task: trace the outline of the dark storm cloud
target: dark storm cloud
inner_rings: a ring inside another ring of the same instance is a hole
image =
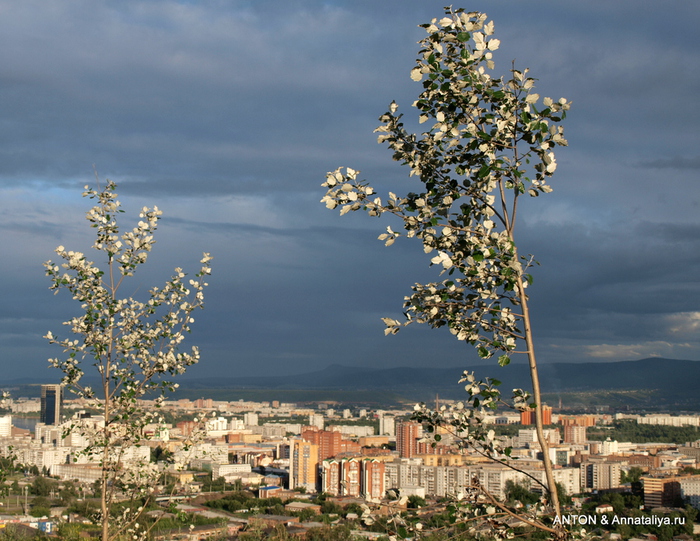
[[[9,378],[46,370],[46,357],[58,354],[40,339],[49,329],[57,333],[77,309],[68,297],[51,295],[41,265],[59,244],[89,252],[92,234],[82,216],[90,203],[79,197],[83,184],[94,182],[93,171],[117,181],[128,219],[143,205],[159,205],[164,211],[155,252],[132,286],[137,293],[163,281],[175,265],[193,269],[202,250],[215,255],[207,308],[198,316],[191,342],[201,345],[203,359],[192,375],[293,373],[334,363],[397,366],[431,364],[450,366],[475,360],[474,352],[445,333],[415,326],[385,339],[380,316],[400,317],[402,301],[413,283],[437,278],[420,247],[404,239],[387,249],[375,238],[392,222],[329,212],[319,202],[324,173],[344,164],[356,168],[380,190],[407,191],[414,185],[371,131],[394,98],[413,127],[410,105],[421,88],[408,77],[423,31],[416,25],[442,15],[442,1],[179,2],[174,0],[102,2],[0,1],[0,275],[0,353]],[[540,260],[532,295],[541,358],[546,361],[615,360],[654,355],[699,359],[700,281],[700,195],[697,152],[700,111],[692,102],[700,84],[700,40],[696,28],[700,7],[697,3],[597,0],[583,3],[475,1],[467,7],[485,11],[494,19],[501,48],[496,54],[497,68],[506,72],[513,57],[519,67],[531,66],[539,94],[574,101],[565,129],[571,147],[558,151],[554,193],[522,206],[521,248]]]
[[[641,167],[648,167],[658,169],[678,169],[682,170],[686,169],[691,170],[695,170],[700,169],[700,156],[689,157],[675,156],[677,157],[666,159],[658,159],[641,163]]]

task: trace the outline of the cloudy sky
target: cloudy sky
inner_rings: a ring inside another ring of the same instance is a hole
[[[443,0],[174,1],[0,0],[0,355],[3,379],[38,377],[56,380],[45,359],[60,353],[41,338],[47,331],[64,332],[61,323],[77,312],[67,295],[52,296],[42,266],[59,244],[87,252],[92,233],[83,216],[90,203],[81,197],[82,186],[93,181],[93,169],[116,181],[126,210],[158,205],[164,212],[150,264],[129,286],[136,292],[160,283],[176,265],[195,271],[202,250],[215,255],[206,309],[198,315],[191,341],[202,349],[202,363],[190,371],[191,376],[291,374],[338,364],[366,366],[460,366],[475,361],[475,353],[445,332],[415,326],[385,338],[381,316],[400,317],[402,299],[413,283],[435,278],[419,245],[408,240],[386,248],[376,239],[387,223],[356,214],[340,217],[320,203],[325,172],[347,164],[397,194],[408,189],[407,173],[371,133],[393,99],[407,111],[422,87],[409,78],[423,30],[416,26],[442,14]],[[465,8],[487,12],[501,41],[495,71],[506,72],[515,58],[518,67],[531,67],[540,95],[574,101],[565,128],[570,147],[558,151],[553,194],[527,202],[520,214],[521,251],[533,253],[540,262],[531,293],[541,362],[630,360],[653,356],[700,360],[700,106],[700,3],[648,0],[590,0],[586,2],[472,0]]]

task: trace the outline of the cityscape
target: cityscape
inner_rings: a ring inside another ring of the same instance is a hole
[[[115,2],[0,0],[0,115],[4,137],[0,149],[0,359],[0,541],[507,541],[700,541],[700,276],[698,114],[688,97],[698,93],[700,4],[644,0],[584,3],[471,1],[467,6],[446,6],[436,0],[333,0],[197,2],[186,0],[126,0]]]
[[[465,439],[444,427],[438,439],[424,431],[423,425],[412,420],[412,408],[382,410],[337,403],[298,404],[273,401],[220,401],[204,398],[168,400],[159,409],[165,421],[146,426],[147,438],[142,446],[125,449],[120,458],[124,464],[155,461],[162,475],[154,492],[156,499],[182,511],[211,519],[214,524],[196,526],[198,539],[207,531],[235,535],[255,527],[281,527],[302,536],[313,528],[349,526],[354,534],[371,540],[388,534],[362,521],[364,508],[386,516],[387,511],[417,513],[423,519],[444,514],[448,499],[468,493],[475,481],[497,500],[507,501],[517,489],[538,499],[544,479],[541,451],[534,427],[533,411],[507,411],[489,416],[483,421],[498,431],[501,444],[511,452],[495,459],[464,445]],[[542,413],[557,485],[568,503],[560,521],[601,529],[611,539],[632,539],[633,526],[650,535],[664,528],[675,533],[673,539],[691,539],[700,529],[694,520],[700,507],[700,414],[566,413],[545,405]],[[101,475],[99,461],[83,453],[89,442],[75,425],[99,426],[104,420],[88,411],[86,400],[65,398],[62,385],[44,384],[39,398],[11,398],[4,403],[6,414],[0,417],[0,451],[20,464],[23,473],[14,476],[13,488],[4,492],[2,521],[7,524],[25,524],[49,533],[66,523],[89,523],[89,517],[79,516],[75,500],[88,501]],[[676,429],[698,434],[694,441],[623,441],[615,437],[621,424],[665,438]],[[241,491],[260,501],[283,503],[230,512],[211,503]],[[53,480],[52,500],[36,495],[37,479],[43,475]],[[77,497],[59,506],[62,483],[71,485]],[[455,402],[436,397],[435,408]],[[157,407],[154,401],[142,401],[145,409]],[[624,506],[629,499],[637,503],[637,509]],[[165,531],[157,538],[167,539],[173,532]],[[190,437],[197,431],[201,431],[195,444]]]

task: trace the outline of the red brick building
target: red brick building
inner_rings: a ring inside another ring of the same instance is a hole
[[[341,454],[358,453],[361,451],[360,443],[350,440],[343,439],[340,432],[323,430],[316,427],[307,426],[302,429],[301,436],[303,440],[313,443],[319,447],[319,461],[334,457]]]
[[[534,408],[528,409],[530,410],[521,411],[520,416],[520,421],[522,425],[535,425],[536,412]],[[552,407],[545,405],[542,406],[543,425],[547,426],[552,424]]]
[[[342,452],[341,443],[341,434],[338,432],[321,430],[316,427],[304,427],[301,434],[303,440],[313,443],[319,447],[319,461],[334,457]]]
[[[418,454],[418,446],[417,441],[420,435],[420,424],[412,421],[398,423],[396,426],[396,448],[401,458],[410,458]]]

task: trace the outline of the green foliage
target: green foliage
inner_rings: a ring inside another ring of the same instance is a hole
[[[683,533],[692,534],[693,524],[697,516],[697,511],[689,505],[683,511],[674,511],[668,514],[658,514],[656,521],[650,522],[653,513],[640,509],[644,500],[638,495],[627,493],[605,493],[591,496],[590,500],[584,504],[581,513],[595,515],[595,509],[598,505],[605,504],[611,505],[615,511],[604,516],[601,521],[605,520],[607,524],[604,528],[613,532],[619,533],[623,539],[629,539],[635,537],[640,537],[644,534],[652,534],[657,536],[659,540],[671,541],[672,537]],[[647,520],[649,523],[631,524],[624,524],[625,520],[634,517],[641,521]],[[667,525],[663,524],[659,525],[659,520],[670,522]],[[617,519],[617,523],[614,523],[613,517]]]
[[[313,509],[303,509],[295,514],[299,519],[300,522],[306,522],[314,520],[317,514]]]
[[[31,500],[31,506],[32,508],[37,507],[51,508],[51,501],[49,498],[42,496],[37,496]]]
[[[76,487],[72,481],[65,481],[59,491],[58,495],[61,505],[66,507],[70,505],[78,496],[78,491]]]
[[[76,523],[61,523],[58,527],[58,536],[61,540],[66,541],[80,541],[82,537],[82,532],[87,531],[84,525]]]
[[[700,439],[700,428],[696,427],[679,427],[660,425],[639,424],[633,420],[620,420],[615,422],[609,427],[589,427],[587,431],[588,440],[605,440],[607,437],[613,440],[636,443],[646,443],[650,442],[673,443],[694,441]]]
[[[151,462],[160,462],[171,463],[172,461],[173,453],[170,451],[160,446],[151,449]]]
[[[338,526],[327,526],[320,528],[313,528],[309,530],[304,538],[305,541],[353,541],[353,537],[350,528],[344,525],[340,525]]]
[[[160,532],[168,530],[177,530],[187,531],[190,525],[195,526],[217,524],[225,523],[225,519],[219,518],[213,518],[205,517],[197,513],[179,513],[174,517],[169,517],[159,518],[156,522],[154,518],[148,521],[153,532]]]
[[[559,500],[563,506],[569,506],[573,503],[572,498],[566,491],[563,485],[559,483],[556,483],[557,492],[559,497]]]
[[[642,475],[644,475],[644,471],[642,468],[635,466],[626,471],[624,470],[621,471],[621,483],[632,483],[639,482]]]
[[[511,437],[513,436],[517,436],[519,432],[523,427],[519,424],[509,424],[505,425],[491,425],[497,436],[507,436]]]
[[[607,504],[612,505],[615,514],[620,515],[623,513],[626,507],[626,503],[625,499],[623,495],[619,493],[606,493],[601,496],[600,501],[601,504]]]
[[[508,480],[506,481],[505,492],[506,500],[512,504],[520,502],[525,505],[533,504],[539,501],[540,496],[519,483]]]
[[[30,511],[30,515],[37,518],[46,517],[50,516],[50,506],[36,506],[32,505]]]
[[[244,532],[240,534],[238,539],[241,541],[286,541],[291,538],[283,525],[279,525],[274,528],[264,528],[256,526],[249,528]]]
[[[226,481],[224,477],[219,477],[213,480],[209,476],[209,479],[205,480],[203,486],[203,490],[207,492],[223,492],[227,486]],[[228,484],[228,488],[232,488],[233,484]]]
[[[213,509],[220,509],[232,513],[249,510],[257,513],[274,514],[286,514],[280,498],[274,497],[261,499],[253,497],[251,493],[246,491],[237,491],[232,493],[227,493],[224,497],[214,500],[207,501],[204,505]]]
[[[0,541],[44,541],[49,538],[41,532],[38,532],[20,524],[9,524],[0,530]]]
[[[30,493],[34,495],[41,496],[49,496],[53,490],[57,490],[58,484],[55,480],[42,476],[36,476],[30,486]]]
[[[16,466],[12,457],[0,456],[0,471],[6,474],[12,471],[16,471]]]
[[[416,495],[412,495],[408,497],[407,507],[411,509],[418,509],[426,506],[426,499]]]
[[[321,512],[324,514],[340,514],[344,511],[342,507],[336,503],[330,500],[325,500],[321,505]]]
[[[68,507],[67,511],[70,513],[74,513],[79,515],[85,518],[90,519],[99,511],[99,504],[94,500],[89,500],[87,499],[82,501],[73,503]]]
[[[345,506],[343,512],[344,516],[350,513],[358,514],[356,515],[361,516],[363,513],[364,509],[358,504],[353,502]]]

